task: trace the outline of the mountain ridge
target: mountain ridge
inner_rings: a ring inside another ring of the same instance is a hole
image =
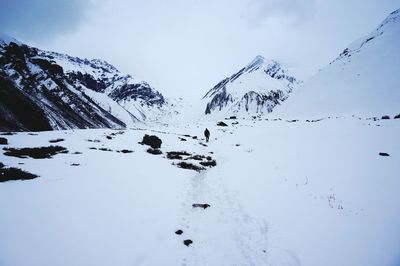
[[[202,99],[206,105],[205,114],[215,113],[217,111],[224,112],[225,110],[226,115],[233,114],[254,115],[267,113],[271,112],[274,107],[284,101],[296,86],[302,83],[291,75],[275,60],[267,60],[262,56],[258,55],[247,65],[229,77],[225,78],[205,94]]]
[[[400,9],[389,14],[372,32],[349,44],[338,57],[312,77],[294,92],[285,104],[277,108],[271,115],[276,116],[284,116],[290,118],[318,118],[332,116],[347,116],[356,115],[364,117],[384,116],[385,115],[394,116],[400,113],[400,92],[399,88],[400,80],[398,73],[400,73]]]
[[[104,60],[98,59],[83,59],[60,53],[41,50],[24,44],[4,34],[0,34],[0,75],[2,87],[2,100],[0,100],[0,127],[4,130],[46,130],[80,128],[118,128],[131,127],[140,122],[144,122],[161,113],[167,102],[163,95],[153,88],[146,82],[136,79],[129,75],[125,75],[112,65]],[[10,102],[20,106],[23,110],[27,107],[31,112],[22,112],[11,107]],[[32,119],[38,121],[38,127],[33,123],[27,123]],[[12,101],[13,98],[19,99],[19,102]],[[35,114],[32,118],[29,114]],[[37,111],[32,112],[32,108]]]

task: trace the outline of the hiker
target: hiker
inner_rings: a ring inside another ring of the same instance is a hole
[[[204,134],[206,138],[206,142],[208,142],[209,141],[210,133],[208,129],[206,128],[204,132]]]

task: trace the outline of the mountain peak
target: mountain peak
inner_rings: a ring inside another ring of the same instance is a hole
[[[274,107],[282,102],[287,98],[289,94],[299,83],[294,77],[290,76],[287,72],[277,61],[271,60],[267,60],[262,56],[258,55],[245,67],[241,69],[236,73],[218,83],[203,97],[207,102],[205,113],[210,114],[215,111],[223,111],[222,114],[238,114],[249,115],[262,114],[271,112]]]
[[[331,64],[335,62],[344,58],[348,58],[357,52],[357,53],[366,46],[370,45],[370,44],[375,42],[376,39],[380,38],[384,35],[391,34],[393,35],[393,33],[398,36],[400,32],[400,9],[397,9],[388,15],[377,28],[367,35],[355,41],[348,46],[339,56],[339,57],[334,60],[329,64]]]
[[[378,31],[384,28],[390,27],[391,26],[395,24],[393,23],[397,23],[400,22],[400,9],[398,9],[389,14],[389,15],[379,26],[375,31]]]
[[[265,59],[263,56],[259,55],[257,55],[246,67],[246,69],[247,71],[252,70],[259,67],[264,63]]]
[[[302,86],[302,90],[298,93],[283,106],[277,109],[276,115],[280,116],[303,118],[309,118],[358,115],[368,117],[387,115],[398,115],[400,96],[399,86],[400,82],[398,73],[400,73],[400,48],[399,44],[400,36],[400,10],[396,10],[388,15],[371,33],[353,42],[328,66],[324,68]]]
[[[2,32],[0,32],[0,44],[5,44],[7,45],[12,42],[17,43],[19,45],[22,43],[20,42],[14,38]]]

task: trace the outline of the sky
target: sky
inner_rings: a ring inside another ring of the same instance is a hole
[[[202,96],[217,83],[246,65],[257,55],[276,60],[293,71],[300,78],[305,79],[326,65],[353,41],[371,32],[391,12],[400,8],[400,0],[201,0],[46,0],[0,0],[0,31],[12,36],[25,43],[47,50],[55,51],[85,58],[97,58],[104,59],[115,66],[121,71],[148,82],[166,96],[174,97],[197,98]]]

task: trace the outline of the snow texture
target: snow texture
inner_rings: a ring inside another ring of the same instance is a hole
[[[18,167],[40,176],[33,180],[0,182],[0,208],[2,215],[0,222],[0,265],[217,265],[398,265],[400,257],[400,200],[398,196],[400,163],[398,135],[400,124],[394,119],[377,121],[341,118],[310,122],[239,120],[239,124],[221,129],[212,122],[183,124],[179,127],[160,127],[125,131],[101,130],[77,130],[45,132],[34,135],[20,133],[7,137],[10,147],[36,147],[49,145],[49,140],[64,139],[56,144],[67,148],[69,153],[56,155],[51,159],[22,159],[1,154],[0,159],[7,167]],[[163,154],[177,150],[211,156],[217,160],[217,167],[199,172],[179,168]],[[161,155],[153,155],[146,152],[147,147],[139,144],[145,134],[156,135],[162,139]],[[201,134],[205,126],[211,130],[211,137],[207,147]],[[210,204],[208,208],[193,208],[191,204]],[[182,242],[188,239],[194,242],[188,247]],[[388,157],[379,156],[380,151],[388,153]],[[120,153],[124,149],[130,149],[133,153]],[[174,234],[178,230],[184,231],[181,235]],[[198,136],[194,139],[183,135]]]
[[[340,54],[340,56],[297,89],[285,103],[274,110],[272,116],[292,118],[318,118],[330,116],[375,116],[380,117],[384,115],[394,116],[400,113],[400,19],[400,10],[395,10],[375,30],[366,36],[354,42]]]

